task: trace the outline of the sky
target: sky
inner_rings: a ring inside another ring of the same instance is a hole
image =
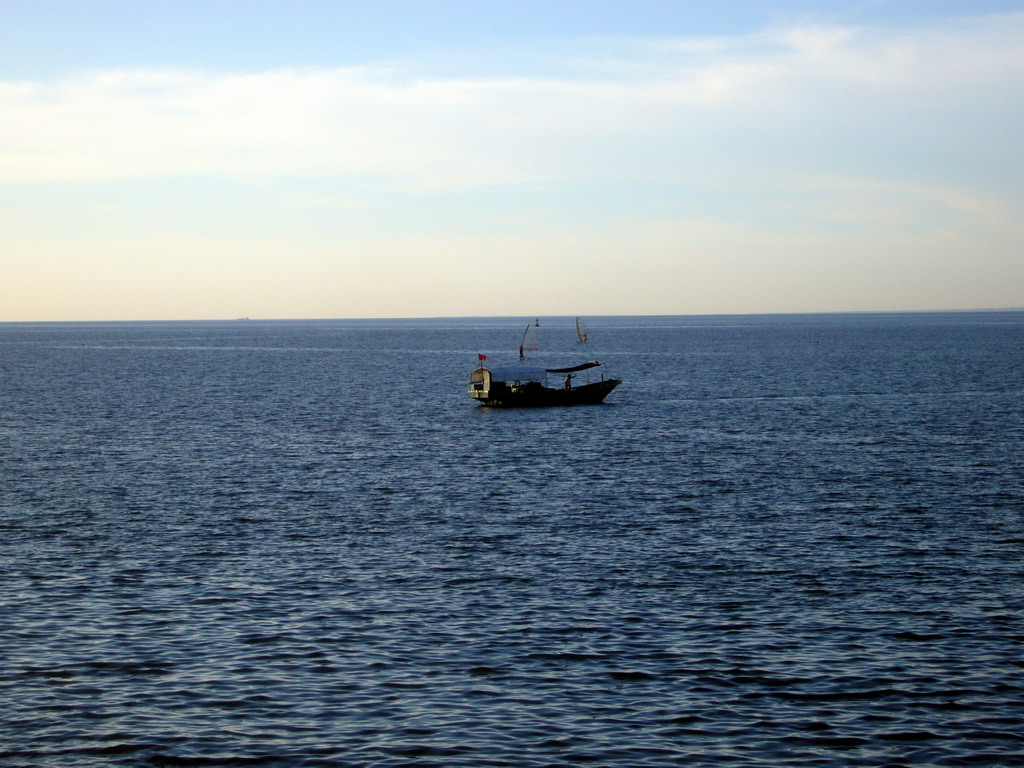
[[[698,314],[876,311],[1024,307],[1024,0],[736,0],[507,0],[0,0],[0,321]]]

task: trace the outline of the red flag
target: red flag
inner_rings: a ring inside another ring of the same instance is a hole
[[[482,354],[483,353],[478,353],[478,359],[481,361],[486,361],[487,359],[486,355]]]

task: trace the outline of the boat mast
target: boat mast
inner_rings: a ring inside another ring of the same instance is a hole
[[[525,356],[527,337],[532,327],[539,327],[539,319],[535,319],[534,323],[528,324],[524,332],[521,343],[519,347],[519,359],[524,361]],[[535,350],[537,346],[531,346],[531,351]]]

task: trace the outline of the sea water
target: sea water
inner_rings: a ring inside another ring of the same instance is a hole
[[[542,318],[537,364],[563,365],[597,357],[622,384],[602,406],[530,410],[482,409],[467,396],[468,376],[482,352],[491,364],[512,361],[527,319],[0,325],[0,764],[7,766],[610,766],[1024,765],[1024,312],[587,319],[591,341],[576,344],[572,318]]]

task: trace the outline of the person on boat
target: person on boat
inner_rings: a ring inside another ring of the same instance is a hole
[[[568,373],[564,381],[564,387],[567,391],[572,389],[572,383],[573,375]]]

